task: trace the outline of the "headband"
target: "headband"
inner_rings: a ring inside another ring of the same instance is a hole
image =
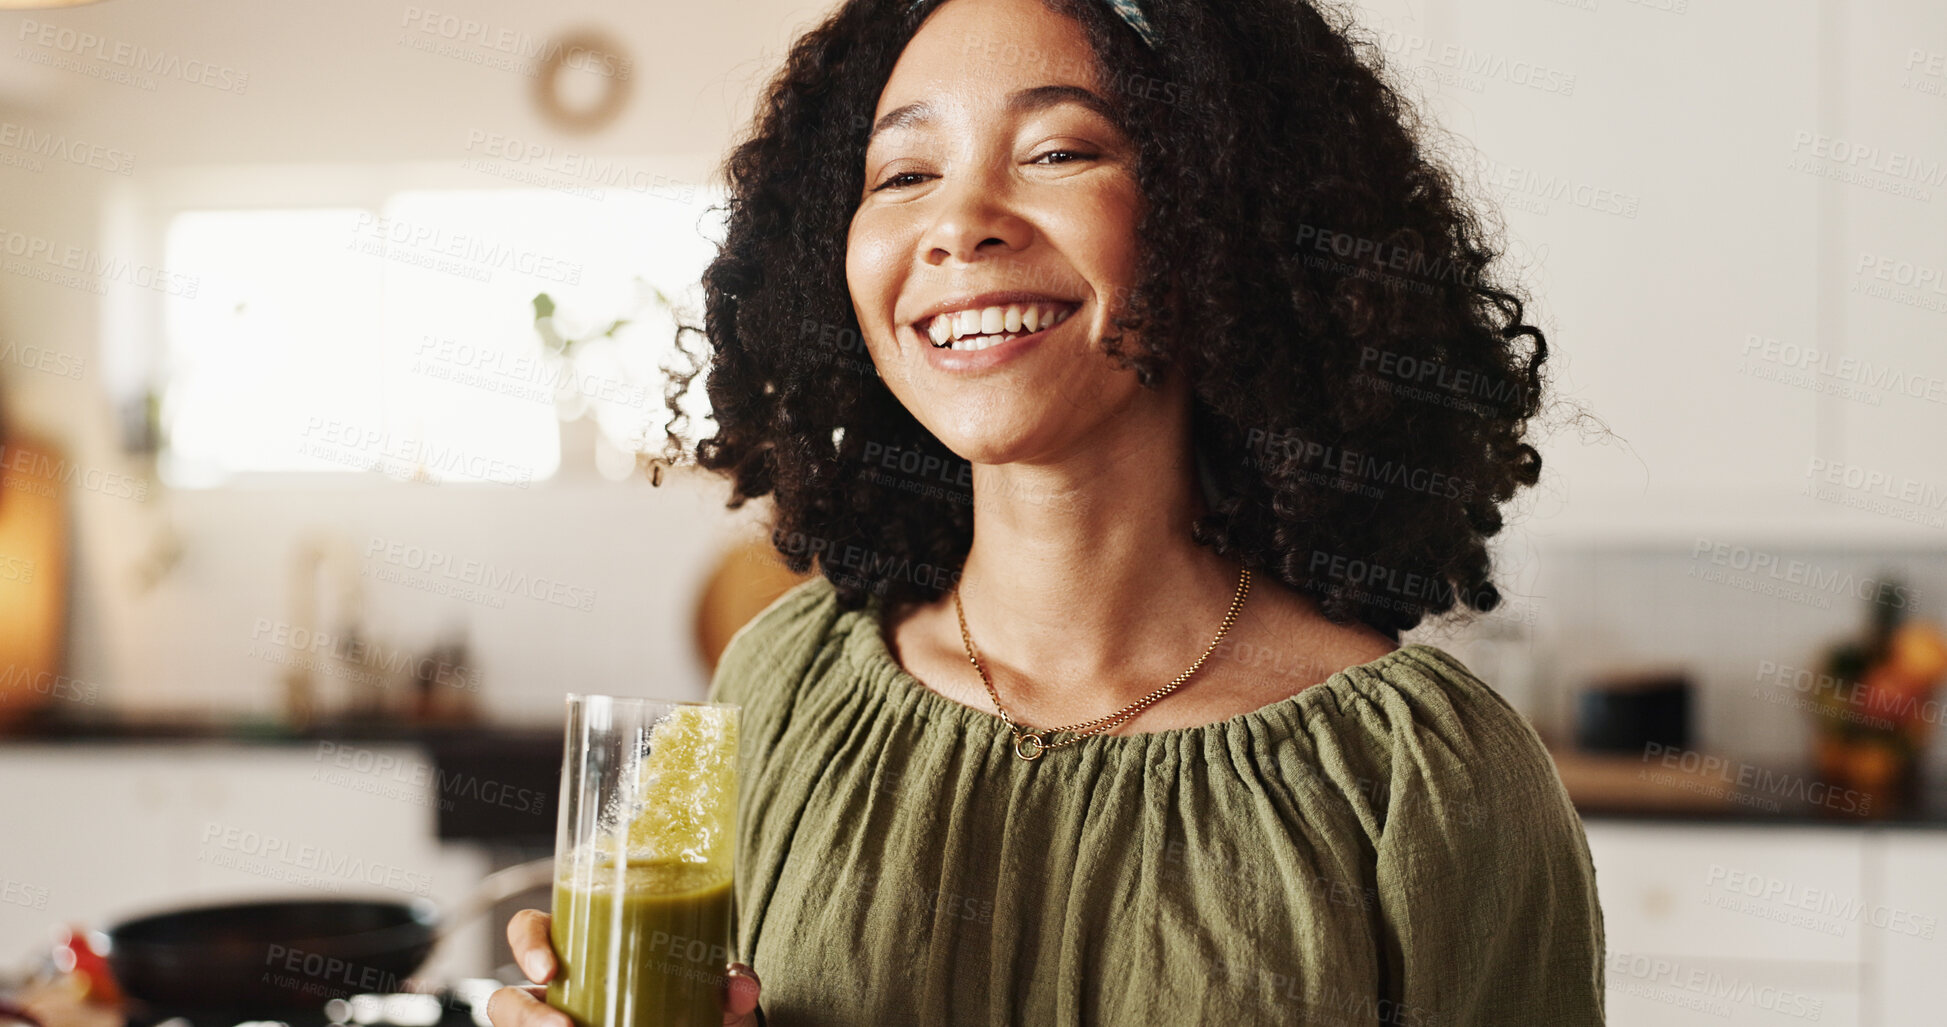
[[[1160,47],[1160,36],[1149,23],[1136,0],[1102,0],[1127,24],[1136,31],[1151,49]],[[914,0],[914,9],[923,4],[928,0]]]

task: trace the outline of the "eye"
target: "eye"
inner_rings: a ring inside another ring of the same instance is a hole
[[[1062,160],[1055,163],[1068,163],[1074,160],[1082,160],[1095,159],[1099,154],[1081,152],[1081,151],[1060,149],[1045,152],[1030,163],[1041,163],[1050,157],[1063,156],[1070,158],[1070,160]]]
[[[922,173],[908,172],[894,175],[871,190],[875,192],[889,188],[898,188],[903,187],[901,180],[921,178],[925,177]]]

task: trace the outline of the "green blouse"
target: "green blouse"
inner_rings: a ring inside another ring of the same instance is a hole
[[[1603,926],[1585,832],[1537,735],[1523,717],[1447,652],[1412,643],[1269,705],[1211,725],[1124,736],[1096,736],[1023,762],[1002,719],[928,690],[895,662],[884,635],[881,602],[845,611],[823,577],[796,585],[736,633],[720,660],[709,697],[741,704],[736,890],[738,951],[763,980],[762,1006],[769,1027],[923,1025],[1468,1025],[1572,1027],[1604,1023]]]

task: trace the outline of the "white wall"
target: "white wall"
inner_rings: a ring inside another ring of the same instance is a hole
[[[1642,663],[1688,668],[1700,685],[1700,748],[1741,758],[1784,764],[1806,758],[1808,717],[1791,695],[1756,685],[1760,666],[1815,667],[1826,647],[1861,630],[1868,604],[1838,588],[1806,588],[1761,572],[1708,581],[1718,546],[1861,583],[1897,569],[1921,599],[1908,613],[1940,621],[1947,604],[1947,469],[1938,447],[1947,423],[1947,282],[1875,296],[1876,273],[1947,275],[1947,13],[1937,4],[1756,3],[1725,0],[1384,0],[1361,5],[1389,56],[1451,134],[1456,164],[1483,163],[1485,196],[1498,208],[1551,344],[1550,372],[1558,408],[1543,415],[1544,485],[1520,501],[1503,546],[1505,578],[1528,609],[1538,686],[1529,707],[1558,738],[1567,734],[1575,691],[1601,671]],[[1883,474],[1894,497],[1816,480],[1814,467]],[[1935,772],[1947,771],[1947,746],[1934,745]]]
[[[128,176],[88,167],[0,165],[0,226],[12,237],[109,253],[117,193],[217,165],[340,165],[416,163],[459,168],[471,131],[506,134],[584,153],[642,155],[643,167],[688,183],[707,181],[790,39],[818,17],[822,5],[758,0],[731,5],[602,3],[437,5],[360,2],[327,5],[117,0],[68,12],[0,12],[0,121],[117,151],[103,163],[132,167]],[[278,668],[248,653],[259,620],[287,618],[292,546],[315,531],[337,532],[364,552],[374,538],[397,540],[556,579],[596,595],[589,612],[513,596],[502,607],[434,598],[396,582],[366,581],[371,622],[398,644],[425,645],[454,620],[468,624],[488,703],[507,715],[555,718],[564,690],[604,690],[700,696],[704,681],[691,647],[687,604],[731,522],[712,486],[679,476],[662,488],[615,484],[564,469],[563,479],[526,489],[462,486],[284,487],[203,492],[151,489],[143,501],[76,489],[71,675],[98,688],[102,703],[149,709],[275,710]],[[0,272],[0,345],[51,347],[65,358],[50,372],[12,362],[0,367],[9,417],[62,442],[72,463],[98,473],[141,473],[119,453],[111,391],[143,360],[148,328],[118,314],[146,296],[132,284],[111,279],[102,294]],[[526,76],[480,64],[493,48],[460,42],[458,57],[424,52],[409,43],[453,43],[411,12],[454,13],[498,33],[546,35],[594,23],[619,39],[633,59],[633,99],[619,120],[593,137],[552,132],[535,113]],[[71,71],[107,65],[60,34],[44,43],[37,24],[94,34],[107,54],[124,44],[246,84],[236,91],[156,75],[152,90]],[[164,548],[172,531],[182,546],[181,563],[147,592],[133,584],[152,549]]]

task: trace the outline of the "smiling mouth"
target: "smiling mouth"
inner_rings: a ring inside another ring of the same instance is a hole
[[[1047,330],[1065,321],[1079,309],[1079,303],[1035,303],[992,307],[943,313],[914,323],[913,328],[935,348],[960,352],[975,352]]]

